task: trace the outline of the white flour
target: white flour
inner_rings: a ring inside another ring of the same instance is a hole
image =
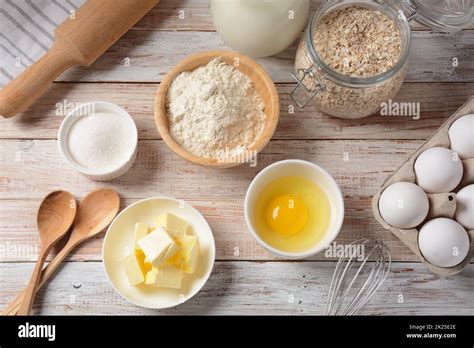
[[[175,141],[189,152],[200,157],[222,159],[227,156],[231,157],[238,156],[257,140],[262,132],[265,119],[264,104],[253,83],[248,77],[230,65],[226,64],[219,57],[212,60],[206,65],[189,72],[180,73],[171,84],[167,96],[167,103],[170,132]]]

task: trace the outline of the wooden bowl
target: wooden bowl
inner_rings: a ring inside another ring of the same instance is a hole
[[[272,137],[278,124],[279,114],[279,97],[275,86],[271,78],[261,66],[249,58],[236,52],[215,50],[194,54],[186,58],[175,66],[164,78],[160,85],[155,98],[155,121],[159,132],[162,138],[172,151],[182,158],[190,162],[205,166],[224,168],[236,166],[242,163],[242,158],[249,158],[243,155],[238,158],[221,161],[217,159],[199,157],[190,153],[184,149],[174,140],[169,131],[169,128],[166,103],[167,92],[170,85],[177,75],[184,71],[190,71],[200,66],[205,65],[211,60],[219,57],[229,65],[233,65],[252,80],[264,103],[266,118],[263,131],[260,137],[248,150],[248,155],[253,154],[253,157],[265,147]]]

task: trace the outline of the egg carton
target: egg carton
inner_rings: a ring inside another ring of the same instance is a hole
[[[471,260],[474,254],[474,230],[469,230],[470,248],[468,255],[461,263],[453,267],[446,268],[436,266],[428,262],[421,253],[418,243],[418,228],[428,221],[436,217],[441,217],[454,218],[457,204],[456,193],[464,186],[474,183],[474,158],[462,160],[464,172],[461,182],[453,192],[432,194],[427,194],[430,205],[428,216],[417,228],[407,229],[401,229],[393,227],[386,223],[382,217],[379,210],[378,205],[381,193],[390,185],[401,181],[411,182],[416,184],[416,177],[414,169],[414,164],[419,155],[426,150],[433,147],[443,147],[450,148],[450,143],[448,131],[452,123],[463,116],[474,113],[474,97],[472,97],[451,116],[415,153],[386,180],[373,198],[372,205],[373,211],[376,219],[385,229],[390,231],[395,235],[407,246],[411,249],[426,266],[430,271],[441,276],[448,276],[453,275],[461,271]]]

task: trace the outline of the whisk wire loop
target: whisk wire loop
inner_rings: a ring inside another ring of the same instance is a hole
[[[338,261],[331,282],[329,290],[326,311],[326,315],[352,315],[362,308],[371,298],[384,282],[389,273],[391,264],[391,258],[389,249],[382,242],[368,239],[361,239],[350,244],[343,254]],[[355,246],[360,245],[365,254],[357,257],[356,258]],[[363,274],[365,277],[365,281],[361,282]],[[360,285],[358,289],[355,288],[356,284]],[[365,253],[366,248],[370,250]]]

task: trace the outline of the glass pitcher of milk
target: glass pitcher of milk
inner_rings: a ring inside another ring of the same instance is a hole
[[[255,57],[261,57],[273,55],[290,46],[302,32],[308,16],[310,5],[310,0],[211,0],[210,5],[212,17],[216,30],[225,43],[232,48],[244,54]]]

